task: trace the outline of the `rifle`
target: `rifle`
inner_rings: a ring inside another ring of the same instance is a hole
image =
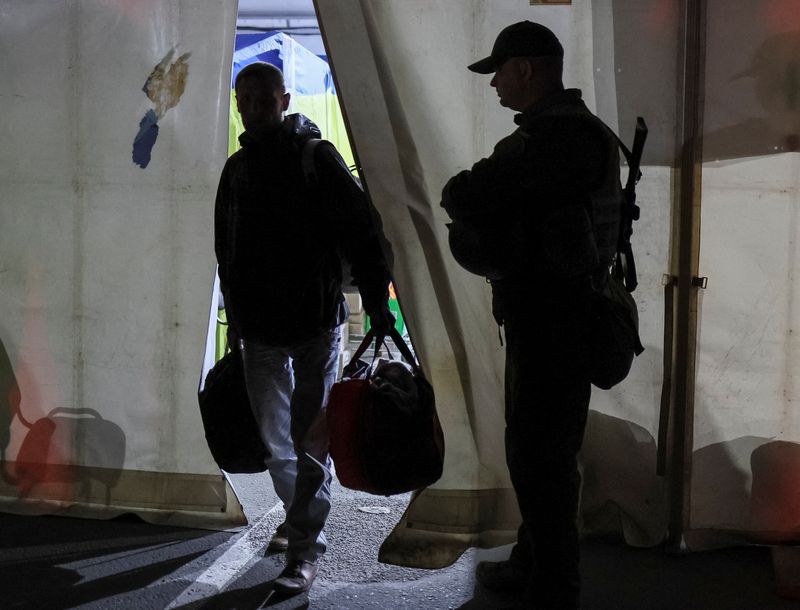
[[[630,240],[633,232],[632,223],[640,218],[640,209],[636,202],[636,186],[641,177],[640,164],[644,146],[648,133],[647,125],[642,117],[637,117],[633,146],[631,151],[619,140],[619,144],[629,166],[629,170],[626,184],[623,190],[623,201],[620,213],[620,229],[618,239],[617,256],[612,269],[612,276],[622,284],[630,294],[638,285],[637,273]]]

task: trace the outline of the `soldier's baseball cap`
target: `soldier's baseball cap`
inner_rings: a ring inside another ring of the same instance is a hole
[[[488,74],[493,72],[508,59],[512,57],[529,57],[552,56],[563,57],[564,52],[561,44],[553,32],[543,25],[529,21],[523,21],[508,26],[501,31],[496,40],[489,56],[468,66],[469,70],[482,74]]]

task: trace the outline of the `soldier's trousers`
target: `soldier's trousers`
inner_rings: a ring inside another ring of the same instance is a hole
[[[508,466],[522,516],[521,539],[513,552],[513,558],[527,562],[531,569],[529,592],[534,602],[545,607],[562,608],[578,607],[580,586],[577,518],[580,484],[576,457],[581,448],[591,391],[587,377],[588,339],[588,302],[534,311],[508,312],[505,322],[506,347],[506,452]]]

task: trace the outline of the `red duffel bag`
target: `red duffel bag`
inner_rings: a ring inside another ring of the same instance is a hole
[[[342,380],[333,385],[327,409],[331,454],[339,481],[345,487],[378,495],[391,495],[421,489],[441,478],[444,458],[444,438],[436,411],[433,390],[400,334],[394,328],[390,335],[409,367],[398,361],[381,362],[373,371],[371,364],[359,359],[375,338],[371,329],[344,370]]]

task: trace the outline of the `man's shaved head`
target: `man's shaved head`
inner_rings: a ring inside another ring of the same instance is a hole
[[[246,65],[238,74],[235,80],[235,88],[237,107],[240,113],[245,129],[249,131],[264,128],[274,129],[282,123],[282,115],[288,108],[290,96],[286,91],[282,72],[273,65],[261,62]]]
[[[256,78],[261,80],[270,90],[274,90],[278,89],[281,93],[285,92],[284,76],[281,70],[271,64],[263,62],[257,62],[246,65],[237,75],[235,80],[234,89],[238,88],[240,83],[243,79]]]

